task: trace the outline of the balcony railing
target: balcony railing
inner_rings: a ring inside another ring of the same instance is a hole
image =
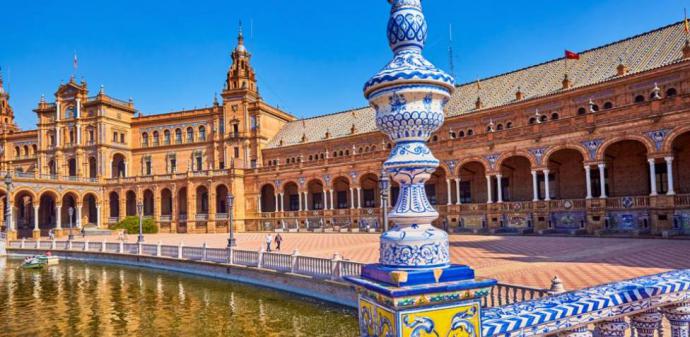
[[[632,197],[608,197],[606,200],[606,207],[610,209],[629,209],[644,208],[649,207],[650,203],[649,200],[651,199],[647,196],[636,196]]]

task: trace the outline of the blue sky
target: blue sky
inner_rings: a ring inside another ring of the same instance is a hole
[[[253,64],[258,74],[260,88],[265,100],[302,118],[367,105],[362,96],[362,84],[391,58],[385,35],[389,6],[385,0],[318,1],[313,0],[213,1],[90,1],[74,0],[69,2],[45,1],[4,0],[0,28],[0,63],[12,94],[11,100],[19,125],[24,129],[35,128],[34,109],[42,93],[51,99],[60,82],[68,80],[72,72],[72,55],[76,49],[79,59],[78,78],[86,78],[93,95],[103,83],[108,94],[121,99],[134,98],[136,107],[147,115],[210,105],[215,92],[220,92],[230,60],[229,54],[236,42],[238,21],[243,19],[248,48],[253,54]],[[679,21],[690,1],[668,0],[486,1],[424,0],[430,32],[425,55],[440,68],[448,69],[448,24],[453,25],[456,74],[459,82],[466,82],[561,57],[565,48],[580,51]]]

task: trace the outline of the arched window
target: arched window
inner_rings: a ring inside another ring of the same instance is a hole
[[[204,126],[200,126],[199,129],[199,140],[201,141],[205,141],[206,139],[206,133],[205,128]]]
[[[432,137],[432,141],[435,142],[439,141],[438,140],[438,136],[436,135],[435,135]]]
[[[15,158],[20,158],[21,154],[20,147],[16,146],[18,147],[15,147]]]
[[[387,149],[391,149],[392,148],[392,144],[391,143],[387,143]]]
[[[159,144],[159,135],[158,131],[154,131],[153,134],[153,146],[158,146]]]
[[[28,145],[24,145],[23,149],[24,151],[24,155],[25,157],[29,157],[29,147]]]
[[[551,118],[553,120],[558,120],[559,118],[559,114],[557,113],[552,113]]]
[[[175,130],[175,143],[177,144],[181,144],[182,142],[182,132],[179,128]]]
[[[535,117],[531,117],[528,122],[528,124],[532,125],[536,123],[536,119]]]
[[[605,102],[605,104],[603,106],[604,110],[607,110],[613,108],[613,103],[611,102]]]
[[[548,119],[549,118],[545,115],[543,115],[540,117],[540,121],[542,122],[546,122]]]
[[[595,104],[593,105],[591,105],[590,109],[594,112],[598,112],[599,110],[599,106]]]
[[[455,139],[456,137],[456,133],[454,132],[450,132],[450,135],[451,139]]]
[[[511,129],[512,127],[512,122],[507,122],[506,125],[506,129]]]
[[[645,101],[645,97],[642,95],[637,95],[634,100],[635,103],[641,103]]]
[[[673,97],[677,95],[677,90],[674,88],[668,88],[666,92],[666,97]]]
[[[76,118],[76,114],[75,107],[73,106],[68,106],[66,110],[65,111],[65,119],[71,119]]]
[[[192,127],[188,127],[186,131],[186,140],[189,144],[190,143],[194,141],[194,131]]]
[[[498,131],[502,131],[504,127],[503,124],[499,124],[496,126],[496,130]]]
[[[35,155],[37,154],[37,146],[38,145],[34,144],[32,146],[32,154]]]
[[[463,131],[459,131],[459,134],[458,134],[460,138],[464,138],[465,136],[465,132]]]
[[[142,135],[142,147],[148,147],[149,143],[148,145],[149,138],[148,140],[148,133],[144,132]]]
[[[164,145],[170,145],[171,143],[171,134],[169,130],[165,130],[164,133]],[[179,129],[178,130],[179,132]]]
[[[582,107],[577,110],[577,115],[585,115],[587,112],[587,110],[583,107]]]
[[[469,129],[467,132],[467,136],[473,136],[474,132],[473,133],[473,129]]]

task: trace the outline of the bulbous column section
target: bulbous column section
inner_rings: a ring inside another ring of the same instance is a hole
[[[400,186],[399,197],[388,218],[396,225],[381,236],[381,247],[380,264],[388,267],[403,268],[432,268],[449,266],[448,237],[444,231],[434,228],[430,223],[439,216],[426,197],[425,183],[440,164],[427,146],[425,141],[444,123],[444,109],[454,89],[454,81],[452,77],[435,67],[423,57],[422,52],[427,33],[427,24],[422,11],[420,0],[396,0],[392,2],[391,16],[388,25],[388,40],[395,57],[384,68],[367,82],[364,89],[365,95],[376,112],[377,127],[388,136],[395,144],[388,159],[384,162],[384,168]]]
[[[629,326],[624,317],[620,317],[612,320],[599,323],[596,324],[595,329],[595,335],[599,337],[625,337],[625,334]]]
[[[690,302],[684,303],[667,307],[660,309],[669,321],[671,326],[672,333],[672,337],[689,337],[690,321]]]
[[[656,309],[651,309],[647,311],[636,315],[631,318],[632,327],[635,328],[638,337],[654,337],[655,331],[659,329],[663,317],[661,313]]]

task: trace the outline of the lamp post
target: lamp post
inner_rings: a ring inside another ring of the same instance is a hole
[[[233,218],[233,208],[234,196],[230,193],[229,193],[226,198],[226,206],[228,214],[228,227],[229,231],[228,248],[231,248],[236,246],[236,242],[234,237]]]
[[[12,177],[9,171],[5,174],[4,181],[5,183],[7,192],[5,206],[6,206],[5,213],[5,232],[8,233],[12,230],[11,224],[10,203],[10,196],[12,184]]]
[[[69,232],[68,239],[69,241],[73,240],[72,225],[72,219],[74,212],[74,207],[70,207],[68,208],[69,224]]]
[[[143,211],[144,205],[142,202],[138,202],[136,206],[137,207],[137,211],[139,218],[139,233],[137,241],[137,243],[142,243],[144,242],[143,229]]]
[[[386,232],[388,231],[388,200],[389,194],[388,196],[388,191],[390,184],[390,179],[386,170],[382,167],[379,183],[381,198],[381,204],[383,224],[383,231]]]

